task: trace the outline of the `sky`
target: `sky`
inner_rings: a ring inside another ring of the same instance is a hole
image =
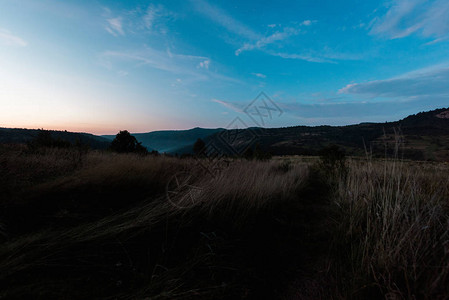
[[[418,112],[449,106],[449,0],[367,0],[363,1],[305,0],[290,1],[178,0],[165,1],[39,0],[0,0],[0,127],[39,128],[89,132],[97,134],[113,134],[125,129],[134,132],[200,127],[213,128],[231,128],[237,118],[243,126],[280,127],[302,125],[344,125],[365,122],[381,122],[397,120]],[[263,118],[255,117],[254,110],[263,114]]]

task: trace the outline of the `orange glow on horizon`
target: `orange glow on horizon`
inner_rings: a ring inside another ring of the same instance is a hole
[[[30,129],[41,129],[59,131],[64,131],[84,133],[88,133],[96,135],[113,135],[117,134],[120,130],[127,130],[133,133],[144,133],[153,131],[166,130],[187,130],[193,128],[197,126],[173,126],[176,124],[171,124],[171,126],[164,126],[166,124],[159,124],[163,126],[159,126],[155,127],[151,126],[136,126],[135,124],[131,125],[112,125],[80,123],[55,124],[45,123],[7,123],[9,124],[0,123],[0,127],[5,128]]]

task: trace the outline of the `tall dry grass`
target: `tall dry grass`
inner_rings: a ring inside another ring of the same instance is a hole
[[[298,251],[298,240],[302,239],[287,221],[295,211],[299,193],[307,178],[307,167],[302,165],[287,166],[274,162],[235,161],[218,176],[211,177],[191,159],[178,159],[166,157],[146,157],[93,152],[85,157],[82,166],[68,174],[34,185],[19,194],[19,205],[9,209],[6,227],[9,238],[0,248],[0,276],[2,296],[23,297],[40,294],[50,297],[59,297],[69,292],[72,298],[97,297],[137,298],[147,296],[166,299],[205,298],[252,298],[265,293],[275,293],[275,286],[282,284],[283,270],[290,268],[291,256]],[[190,172],[199,191],[193,204],[181,208],[167,200],[165,190],[173,174]],[[19,219],[26,222],[18,222],[19,230],[11,230]],[[77,288],[83,284],[83,291]],[[285,233],[287,227],[291,232]]]
[[[49,179],[68,174],[81,166],[80,161],[82,155],[77,151],[69,149],[45,148],[38,151],[32,151],[25,145],[0,145],[0,200],[9,196],[17,191],[45,181]]]
[[[434,164],[394,161],[353,161],[349,163],[349,173],[346,181],[340,180],[335,198],[340,216],[338,227],[335,233],[336,239],[335,249],[344,259],[339,262],[339,276],[343,298],[362,298],[366,297],[396,299],[449,299],[449,209],[449,167],[445,164]]]
[[[2,165],[7,167],[2,178],[4,186],[15,181],[1,213],[0,230],[4,240],[0,247],[0,297],[82,298],[229,299],[448,299],[449,241],[449,166],[444,164],[420,163],[397,160],[349,160],[344,171],[330,170],[310,160],[276,159],[267,162],[236,160],[214,177],[197,165],[197,160],[92,152],[83,155],[81,161],[74,159],[77,153],[46,149],[36,154],[8,149],[0,154]],[[187,174],[188,184],[174,193],[181,198],[166,198],[175,174]]]

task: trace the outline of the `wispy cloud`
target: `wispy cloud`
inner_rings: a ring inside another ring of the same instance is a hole
[[[215,6],[214,6],[203,0],[191,0],[196,10],[202,14],[206,17],[222,26],[231,32],[238,35],[252,40],[256,40],[262,37],[261,35],[255,32],[248,27],[244,24],[233,18],[224,11]]]
[[[107,25],[105,27],[106,30],[111,34],[115,36],[121,35],[125,35],[125,33],[123,29],[122,21],[122,17],[117,17],[115,18],[110,18],[105,21],[107,21]]]
[[[381,122],[398,120],[418,111],[425,111],[434,109],[437,107],[447,107],[447,102],[442,98],[434,98],[430,99],[425,97],[421,99],[403,99],[372,102],[368,101],[311,104],[291,103],[286,104],[277,102],[286,115],[298,120],[300,124],[309,125],[321,125],[325,124],[332,125],[342,125],[353,124],[363,122]]]
[[[143,19],[145,25],[148,29],[152,29],[155,24],[155,22],[160,15],[161,15],[161,11],[163,11],[163,9],[161,5],[155,6],[157,5],[151,4],[148,7]]]
[[[282,96],[276,96],[275,102],[286,114],[286,119],[293,125],[301,124],[308,125],[344,125],[362,122],[380,122],[397,120],[417,111],[422,111],[434,109],[437,107],[447,107],[447,97],[446,92],[440,92],[433,95],[425,95],[417,97],[396,97],[382,100],[366,99],[362,101],[354,99],[346,95],[329,95],[329,97],[313,97],[312,102],[299,99],[292,101],[285,101]],[[245,101],[229,101],[217,99],[210,100],[220,105],[237,113],[244,113],[245,108],[248,103]],[[421,73],[420,69],[416,74]]]
[[[238,113],[243,113],[243,111],[245,107],[241,103],[226,101],[217,99],[213,99],[210,101],[217,103],[221,105]]]
[[[268,45],[277,41],[281,41],[293,35],[299,34],[299,30],[294,28],[288,27],[284,27],[283,31],[279,31],[272,34],[268,36],[260,38],[256,42],[252,43],[251,42],[247,43],[246,43],[240,48],[235,51],[235,53],[237,56],[243,52],[255,49],[261,49]]]
[[[12,34],[11,32],[5,29],[1,29],[0,27],[0,43],[4,45],[11,46],[16,46],[23,47],[27,46],[27,42],[21,38]]]
[[[300,24],[306,26],[310,26],[311,25],[313,21],[309,20],[305,20]]]
[[[342,53],[334,52],[327,48],[326,48],[321,51],[322,52],[310,51],[307,53],[302,54],[281,52],[266,50],[268,54],[286,59],[294,59],[301,60],[318,63],[328,63],[335,64],[339,61],[346,60],[344,61],[357,60],[361,60],[368,56],[372,54],[367,52],[362,54],[352,53]]]
[[[266,53],[268,53],[273,56],[277,56],[286,59],[295,59],[318,63],[335,63],[333,60],[324,58],[317,56],[308,55],[302,54],[289,53],[281,52],[269,51]]]
[[[211,60],[207,59],[203,61],[201,61],[198,65],[198,67],[201,68],[209,69],[210,61]]]
[[[144,22],[144,27],[152,32],[157,32],[163,34],[167,34],[168,30],[167,26],[167,22],[175,17],[174,13],[168,11],[162,4],[156,5],[151,3],[147,8],[142,18],[143,24]]]
[[[361,122],[395,120],[418,110],[428,110],[434,108],[444,102],[442,98],[429,101],[426,99],[410,99],[390,100],[378,102],[362,101],[342,101],[338,102],[330,101],[320,101],[320,103],[285,102],[280,99],[276,99],[276,103],[286,114],[286,118],[294,125],[300,124],[307,125],[321,125],[325,124],[332,125],[344,125]],[[237,113],[244,113],[244,109],[247,103],[243,102],[234,102],[215,99],[210,100]],[[342,100],[341,96],[334,98],[329,98],[329,100]]]
[[[449,1],[445,0],[435,0],[431,1],[421,0],[394,0],[390,5],[385,15],[375,20],[370,32],[377,35],[382,35],[392,39],[401,38],[408,36],[415,33],[418,33],[425,37],[431,37],[439,39],[443,37],[449,36]]]
[[[419,70],[405,74],[401,76],[389,79],[372,81],[363,83],[358,83],[350,84],[340,90],[339,93],[346,94],[361,95],[374,98],[377,97],[402,97],[443,96],[449,96],[449,66],[439,65],[433,67]]]
[[[106,31],[115,36],[123,35],[141,35],[149,33],[160,35],[166,35],[169,31],[169,23],[177,18],[177,14],[169,10],[161,4],[154,4],[150,4],[145,6],[140,5],[130,10],[113,11],[105,6],[103,9],[103,17],[105,21],[104,27]]]
[[[294,102],[288,103],[277,101],[278,105],[288,114],[296,116],[304,122],[310,122],[318,124],[347,124],[353,122],[395,120],[414,112],[435,109],[435,107],[448,107],[447,100],[449,96],[449,64],[440,64],[406,73],[396,77],[382,80],[378,80],[361,83],[355,83],[349,84],[338,91],[339,96],[335,95],[323,99],[320,93],[313,94],[313,103]]]
[[[239,48],[235,50],[235,55],[238,56],[247,51],[258,50],[270,55],[288,59],[294,59],[317,63],[334,63],[334,59],[339,60],[347,59],[347,57],[341,56],[337,58],[326,57],[322,55],[316,56],[298,53],[292,53],[275,51],[270,45],[282,42],[293,36],[297,35],[302,31],[299,27],[307,27],[317,22],[312,20],[304,20],[293,27],[289,26],[282,27],[282,24],[272,24],[266,25],[273,31],[266,35],[261,34],[253,30],[243,23],[237,20],[221,9],[208,3],[206,0],[190,0],[197,11],[217,24],[223,27],[231,33],[238,37],[241,40],[233,43],[238,43],[242,44]]]
[[[250,73],[253,75],[260,78],[266,78],[266,75],[261,73]]]
[[[148,47],[147,47],[142,50],[126,51],[128,52],[120,51],[107,51],[102,54],[102,59],[110,60],[111,59],[120,60],[135,61],[137,66],[147,65],[153,68],[178,74],[192,74],[193,65],[197,65],[199,61],[203,61],[207,59],[206,57],[177,54],[174,54],[170,51],[161,51]]]
[[[177,76],[185,75],[188,82],[203,81],[211,79],[235,83],[241,83],[239,80],[208,70],[211,61],[208,57],[173,53],[170,50],[164,51],[157,50],[150,47],[146,47],[140,50],[118,51],[106,51],[100,55],[100,63],[109,69],[112,69],[114,63],[119,63],[120,61],[135,62],[134,67],[148,67],[171,73]]]
[[[387,101],[383,102],[351,102],[329,103],[308,104],[298,103],[278,103],[284,112],[295,115],[296,117],[305,118],[319,118],[322,120],[327,120],[325,119],[336,121],[339,119],[357,116],[361,120],[367,117],[386,116],[391,115],[391,111],[400,111],[405,109],[407,102],[405,101]]]
[[[117,76],[118,75],[121,77],[127,76],[128,74],[128,72],[123,70],[121,70],[117,72]]]

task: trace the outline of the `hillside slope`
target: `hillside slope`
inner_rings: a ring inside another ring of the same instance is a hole
[[[50,132],[52,137],[56,139],[60,139],[64,141],[67,141],[73,144],[78,141],[89,146],[94,149],[105,149],[110,146],[110,141],[102,137],[87,133],[79,133],[64,131],[57,131],[51,130]],[[0,128],[0,144],[7,144],[5,143],[13,144],[21,144],[29,142],[33,140],[38,134],[39,130],[37,129],[29,129],[7,128]]]
[[[157,131],[145,133],[132,133],[149,150],[176,154],[192,153],[192,146],[198,138],[205,140],[208,145],[212,145],[216,151],[227,154],[243,154],[245,150],[259,144],[261,149],[274,155],[317,155],[322,148],[330,144],[336,144],[344,148],[349,155],[364,156],[367,152],[379,157],[393,155],[397,146],[401,157],[420,160],[449,161],[449,107],[408,116],[400,121],[380,123],[363,123],[345,126],[299,126],[279,128],[252,128],[235,130],[194,128],[189,130],[175,130]],[[74,143],[77,139],[95,149],[106,149],[115,135],[97,136],[85,133],[75,133],[64,131],[51,131],[53,137]],[[0,143],[25,143],[33,139],[37,134],[39,130],[29,129],[16,129],[0,128]]]
[[[385,152],[389,155],[393,154],[395,147],[399,146],[399,155],[410,159],[445,161],[449,160],[449,108],[444,108],[409,116],[400,121],[381,123],[363,123],[355,125],[341,126],[299,126],[280,128],[255,128],[227,131],[225,135],[233,137],[227,141],[224,133],[218,133],[206,140],[223,152],[230,154],[229,148],[241,154],[246,148],[259,144],[262,149],[276,155],[317,155],[322,148],[330,144],[337,144],[346,150],[347,154],[354,155],[365,155],[366,151],[376,156],[385,156]]]

